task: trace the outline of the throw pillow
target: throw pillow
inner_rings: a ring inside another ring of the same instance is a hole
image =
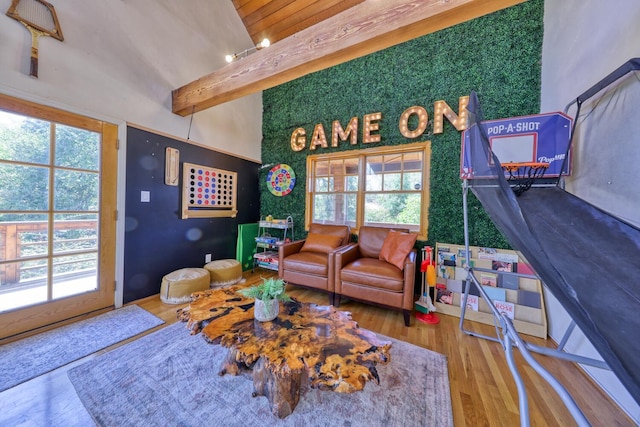
[[[391,230],[388,234],[384,241],[380,252],[379,259],[387,262],[397,267],[402,271],[404,268],[404,261],[413,248],[417,238],[417,234],[413,233],[405,233]]]
[[[313,252],[328,253],[332,251],[338,247],[342,241],[342,237],[338,236],[321,234],[309,233],[303,246],[300,250],[301,252],[306,251]]]

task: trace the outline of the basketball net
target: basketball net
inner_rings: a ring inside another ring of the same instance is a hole
[[[501,165],[503,170],[508,173],[507,181],[508,181],[516,196],[519,196],[530,188],[536,179],[542,178],[549,166],[549,163],[541,162],[509,162]]]

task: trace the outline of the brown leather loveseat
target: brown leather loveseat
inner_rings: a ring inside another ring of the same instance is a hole
[[[342,296],[357,300],[395,309],[402,310],[406,327],[410,325],[410,315],[414,302],[415,271],[417,250],[413,249],[417,235],[401,229],[365,226],[359,228],[358,243],[336,253],[335,264],[335,296],[334,305],[338,307]]]
[[[351,235],[349,226],[341,225],[317,224],[310,224],[309,232],[306,239],[284,244],[279,247],[279,278],[283,279],[288,283],[320,290],[329,293],[329,304],[333,304],[335,288],[334,282],[335,276],[334,265],[335,251],[349,243]]]

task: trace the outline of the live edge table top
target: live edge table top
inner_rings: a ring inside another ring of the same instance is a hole
[[[309,387],[346,393],[362,390],[368,380],[379,381],[376,365],[389,363],[391,342],[380,340],[374,333],[358,327],[349,312],[339,311],[332,306],[322,306],[294,301],[281,303],[279,316],[271,322],[261,322],[254,320],[253,299],[244,297],[235,292],[243,286],[233,286],[228,288],[202,291],[192,294],[192,301],[188,307],[178,311],[179,319],[186,322],[192,334],[201,333],[207,342],[228,347],[229,352],[220,375],[227,373],[235,375],[244,371],[250,371],[254,380],[255,395],[264,395],[268,398],[273,413],[282,419],[290,414],[297,404],[300,394]]]

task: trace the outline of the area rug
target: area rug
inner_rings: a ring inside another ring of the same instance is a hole
[[[102,355],[70,370],[68,375],[85,407],[99,426],[198,426],[209,425],[232,426],[404,426],[433,426],[444,427],[453,425],[446,356],[413,345],[385,337],[392,341],[391,363],[378,366],[380,385],[370,381],[360,393],[344,394],[312,389],[302,396],[292,415],[281,420],[272,415],[266,397],[251,397],[254,385],[248,376],[218,375],[227,349],[218,345],[207,344],[200,335],[190,336],[183,323],[177,323]]]
[[[102,314],[98,316],[71,324],[17,341],[0,346],[0,392],[55,369],[164,323],[164,321],[136,305],[131,305]]]

